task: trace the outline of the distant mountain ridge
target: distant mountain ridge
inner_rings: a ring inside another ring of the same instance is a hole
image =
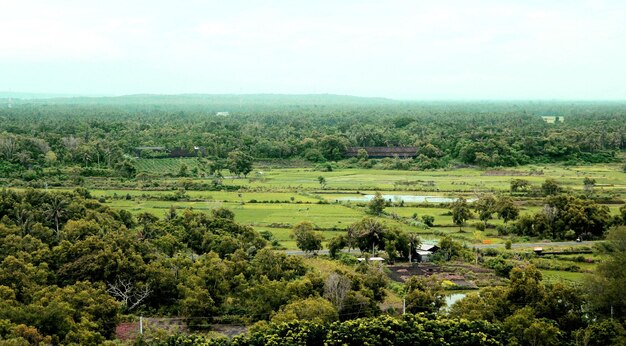
[[[219,104],[236,106],[237,105],[354,105],[361,104],[365,105],[392,104],[401,102],[392,99],[375,97],[362,97],[345,95],[325,94],[202,94],[182,94],[174,95],[140,94],[119,96],[101,97],[73,96],[69,95],[56,97],[22,97],[18,95],[34,96],[38,94],[14,93],[14,96],[4,96],[11,93],[0,93],[0,98],[13,98],[36,103],[69,104],[109,104],[113,105],[130,104],[158,104],[173,105],[177,104],[196,105],[214,105]]]
[[[30,100],[37,99],[47,99],[60,98],[79,97],[85,95],[66,93],[46,93],[24,92],[20,92],[0,91],[0,99],[10,98],[19,99],[26,99]]]

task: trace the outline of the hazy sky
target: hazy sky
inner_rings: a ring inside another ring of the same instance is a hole
[[[414,99],[626,99],[626,0],[586,1],[580,0],[461,0],[457,1],[385,0],[316,0],[254,1],[223,0],[217,1],[185,0],[0,0],[0,91],[95,94],[171,93],[328,93]]]

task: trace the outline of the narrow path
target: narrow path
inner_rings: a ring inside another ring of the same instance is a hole
[[[572,241],[566,241],[564,242],[551,242],[529,243],[513,243],[512,246],[513,248],[530,247],[535,247],[556,246],[573,246],[586,245],[591,246],[602,241],[584,241],[580,242]],[[504,244],[468,244],[468,246],[479,248],[497,248],[504,247]]]
[[[566,241],[564,242],[556,242],[514,243],[512,245],[513,248],[532,247],[561,246],[575,246],[584,245],[591,246],[602,241],[584,241],[580,242],[572,241]],[[498,244],[470,244],[466,243],[467,247],[484,248],[504,248],[505,244],[500,243]],[[286,250],[285,253],[289,255],[303,255],[307,254],[303,251],[297,250]],[[316,253],[322,255],[328,255],[329,251],[327,250],[321,250]],[[356,254],[360,254],[360,250],[356,249],[352,249],[349,253]],[[345,250],[341,252],[347,253],[349,251]]]

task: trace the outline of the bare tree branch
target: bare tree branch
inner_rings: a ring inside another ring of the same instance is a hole
[[[150,295],[151,291],[149,285],[146,284],[138,287],[131,281],[118,278],[114,284],[108,283],[109,289],[108,287],[107,292],[117,299],[121,301],[128,310],[132,310]]]

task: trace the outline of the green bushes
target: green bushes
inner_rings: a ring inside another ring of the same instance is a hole
[[[425,315],[416,315],[408,314],[400,318],[385,316],[322,324],[305,321],[295,321],[286,323],[261,325],[248,335],[236,337],[232,340],[222,339],[210,339],[197,336],[189,336],[175,335],[163,341],[153,343],[153,345],[181,346],[202,345],[214,346],[229,345],[235,346],[242,345],[326,345],[330,346],[339,345],[432,345],[436,346],[463,345],[505,345],[506,335],[498,325],[483,321],[469,321],[465,319],[438,319],[430,318]]]
[[[484,265],[489,268],[494,269],[497,275],[503,277],[508,277],[511,270],[515,267],[511,261],[507,260],[502,256],[498,256],[493,258],[490,258],[484,261]]]
[[[547,258],[538,258],[531,261],[537,268],[548,270],[553,270],[573,272],[580,272],[582,268],[573,263],[568,263],[569,261],[564,263],[558,260]]]

